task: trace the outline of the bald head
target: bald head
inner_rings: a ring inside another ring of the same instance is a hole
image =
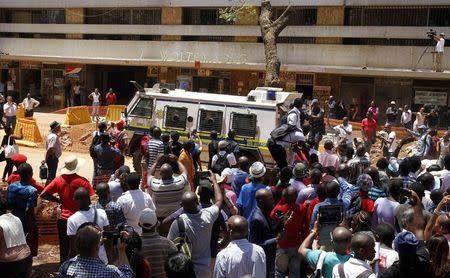
[[[238,161],[239,169],[240,169],[246,172],[248,171],[250,165],[249,164],[249,160],[246,156],[242,156],[240,157],[239,157]]]
[[[348,168],[347,164],[343,163],[341,164],[340,164],[337,170],[337,172],[338,176],[344,178],[348,178],[349,174],[350,170],[349,172],[349,166]]]
[[[296,188],[292,186],[288,186],[284,191],[285,202],[288,204],[294,204],[296,201],[296,197],[297,199],[298,192]]]
[[[80,210],[88,210],[91,204],[89,192],[86,188],[82,187],[79,187],[74,193],[74,200]]]
[[[198,198],[196,194],[190,191],[184,193],[181,200],[181,204],[183,208],[186,213],[197,213],[198,211]]]
[[[332,235],[333,243],[335,252],[339,254],[346,254],[351,242],[352,236],[352,234],[350,230],[346,228],[342,227],[337,227],[333,230]]]
[[[173,170],[171,165],[167,163],[164,163],[160,168],[160,175],[162,180],[166,180],[171,179],[173,174]]]
[[[98,183],[96,187],[96,193],[98,196],[100,200],[109,200],[110,192],[109,185],[106,183]]]
[[[243,217],[238,215],[234,215],[229,218],[228,223],[230,234],[231,239],[243,239],[247,237],[248,228],[248,224],[246,219]]]
[[[255,198],[257,202],[258,207],[264,212],[267,213],[271,211],[273,207],[274,203],[272,192],[265,189],[261,189],[256,192]]]

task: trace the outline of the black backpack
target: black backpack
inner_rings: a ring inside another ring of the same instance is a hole
[[[295,112],[293,111],[291,111],[287,113],[281,118],[280,125],[284,125],[287,124],[287,119],[290,114],[295,114]]]
[[[217,154],[218,158],[213,167],[212,168],[212,172],[220,175],[225,168],[229,168],[230,166],[227,156],[228,155],[227,153],[223,155]]]
[[[96,132],[93,138],[90,146],[89,149],[90,156],[93,158],[97,157],[96,156],[94,149],[95,146],[101,143],[101,136],[100,132],[96,131]]]

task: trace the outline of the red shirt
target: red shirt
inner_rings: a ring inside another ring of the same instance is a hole
[[[9,176],[7,180],[8,185],[21,180],[21,178],[17,171],[15,171],[10,175]],[[31,182],[30,180],[32,186],[37,189],[38,194],[39,194],[43,191],[44,187],[36,182],[37,181],[33,179],[35,178],[31,178]]]
[[[301,209],[301,205],[295,205],[297,204],[290,205],[286,204],[282,201],[275,206],[270,215],[271,219],[275,220],[275,215],[277,211],[282,211],[285,215],[285,220],[287,215],[292,214],[289,221],[285,222],[284,227],[285,232],[286,236],[286,239],[279,239],[277,242],[280,248],[284,249],[293,247],[297,248],[300,246],[302,239],[301,235],[302,233],[301,229],[302,227],[301,222],[304,218],[301,216],[305,215]]]
[[[106,98],[106,102],[109,104],[115,103],[117,99],[116,94],[113,92],[109,93],[107,93]]]
[[[377,127],[377,123],[373,118],[371,119],[366,118],[362,120],[361,127],[364,131],[365,136],[367,139],[371,139],[375,138],[376,131]]]
[[[359,196],[361,197],[361,210],[371,214],[373,214],[375,210],[374,207],[374,201],[371,199],[366,195],[359,192]]]
[[[96,194],[88,180],[76,174],[71,175],[63,175],[59,176],[52,181],[49,185],[45,187],[43,192],[46,192],[52,195],[56,193],[58,194],[62,204],[61,211],[61,219],[67,220],[71,215],[78,211],[78,208],[73,198],[75,190],[80,187],[85,187],[89,192],[91,196]]]

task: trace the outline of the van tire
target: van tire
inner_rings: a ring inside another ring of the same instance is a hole
[[[132,159],[133,167],[136,173],[137,172],[140,176],[142,173],[142,166],[141,168],[142,155],[139,149],[137,148],[133,153]]]

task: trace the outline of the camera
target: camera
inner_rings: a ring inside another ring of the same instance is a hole
[[[122,231],[125,231],[131,234],[132,233],[134,232],[134,229],[130,226],[122,222],[117,225],[114,230],[107,231],[103,231],[102,233],[102,237],[108,240],[110,240],[112,241],[114,246],[118,244],[118,240],[121,239],[122,241],[121,235]]]
[[[427,37],[431,39],[434,39],[434,36],[438,35],[437,34],[436,30],[431,29],[427,32],[426,33]]]
[[[343,218],[343,207],[340,205],[327,205],[319,207],[319,213],[320,217],[319,220],[320,224],[338,224],[342,222]]]

